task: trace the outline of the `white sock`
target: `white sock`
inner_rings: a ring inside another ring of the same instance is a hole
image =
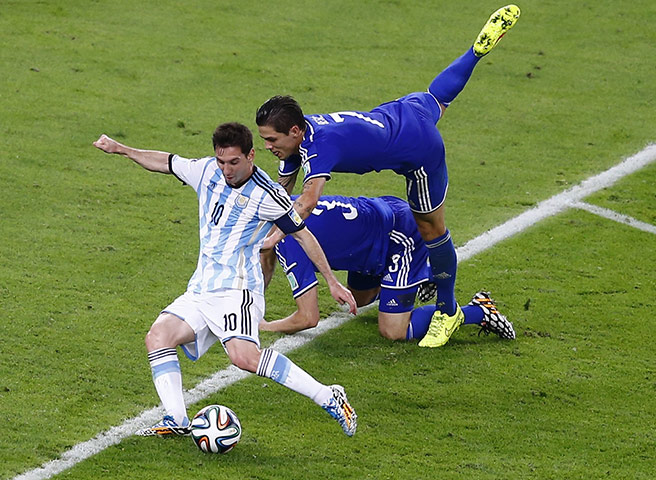
[[[267,348],[262,351],[256,374],[263,377],[269,378],[294,391],[310,398],[319,405],[322,406],[328,403],[332,397],[332,390],[327,386],[322,384],[282,354]]]
[[[175,348],[162,348],[148,353],[148,359],[150,363],[154,385],[167,414],[173,417],[176,423],[181,426],[188,425],[188,420],[183,395],[181,370]]]

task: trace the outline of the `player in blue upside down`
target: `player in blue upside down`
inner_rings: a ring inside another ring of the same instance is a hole
[[[279,181],[290,194],[299,171],[303,170],[303,191],[293,204],[303,219],[307,218],[316,206],[325,184],[331,177],[331,172],[364,173],[373,171],[390,170],[406,177],[408,201],[421,236],[426,244],[431,268],[431,279],[438,287],[436,306],[428,331],[418,345],[426,347],[437,347],[445,344],[451,335],[464,321],[464,315],[455,298],[455,282],[457,266],[456,252],[444,219],[444,205],[448,184],[444,145],[441,135],[435,126],[446,108],[464,88],[479,60],[491,51],[504,34],[517,22],[521,11],[516,5],[509,5],[494,12],[479,34],[473,46],[441,72],[429,85],[427,92],[416,92],[379,106],[368,112],[356,111],[343,111],[327,114],[304,115],[298,103],[291,96],[276,96],[264,103],[257,111],[256,122],[267,149],[280,159]],[[271,248],[285,236],[280,230],[275,231],[265,242],[264,248]]]
[[[422,301],[430,300],[428,252],[420,235],[408,204],[399,198],[387,196],[377,198],[333,196],[322,196],[305,223],[320,244],[332,269],[348,271],[348,285],[359,307],[379,299],[378,325],[381,335],[392,340],[423,339],[436,307],[431,305],[414,308],[417,291],[424,290],[419,296]],[[287,236],[276,245],[275,252],[289,282],[298,310],[284,319],[260,323],[260,330],[292,333],[316,326],[319,320],[316,268],[295,239]],[[481,291],[474,295],[470,303],[463,307],[464,323],[480,325],[483,331],[495,333],[504,339],[515,339],[514,327],[498,310],[489,293]],[[272,250],[262,253],[262,264],[266,284],[270,280],[276,263]]]

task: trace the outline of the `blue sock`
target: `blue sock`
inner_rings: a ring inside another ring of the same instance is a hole
[[[409,326],[406,335],[406,340],[415,339],[422,339],[428,330],[432,316],[435,311],[435,307],[431,305],[427,305],[414,309],[412,312]]]
[[[453,101],[456,97],[464,88],[473,72],[474,68],[481,57],[477,57],[474,53],[471,47],[467,52],[455,60],[432,81],[428,89],[431,94],[437,98],[439,102],[447,105]]]
[[[480,325],[484,318],[484,314],[483,310],[479,307],[475,305],[467,305],[462,307],[462,310],[465,317],[464,324],[476,324]]]
[[[426,334],[429,325],[435,311],[435,307],[431,305],[424,305],[423,307],[415,308],[410,315],[410,325],[408,325],[408,330],[405,335],[405,340],[411,340],[415,338],[420,341]],[[462,308],[462,312],[465,316],[465,323],[462,325],[480,325],[483,320],[483,310],[475,305],[466,305]]]
[[[450,232],[447,230],[445,234],[431,241],[425,242],[429,252],[429,258],[432,276],[432,280],[437,286],[437,296],[436,305],[438,310],[450,316],[454,314],[456,310],[455,287],[457,264],[457,258],[454,245],[451,239]]]
[[[428,330],[435,307],[430,305],[415,308],[412,312],[409,326],[406,335],[406,340],[423,338]],[[464,324],[476,324],[480,325],[484,317],[483,311],[480,307],[473,305],[468,305],[461,308],[465,317]]]

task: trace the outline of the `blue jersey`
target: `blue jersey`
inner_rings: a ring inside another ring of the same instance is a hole
[[[427,165],[432,165],[444,161],[444,148],[442,139],[435,125],[440,116],[440,109],[437,101],[430,93],[414,93],[395,101],[383,104],[369,112],[351,111],[309,115],[305,116],[306,130],[299,154],[282,161],[279,170],[281,176],[290,175],[302,167],[305,181],[314,177],[330,178],[331,172],[362,173],[385,170],[392,170],[400,174],[407,174]]]
[[[393,289],[403,289],[419,284],[428,278],[427,250],[420,236],[407,203],[394,197],[367,198],[363,197],[323,196],[305,222],[320,244],[332,269],[359,273],[377,279],[376,286],[381,285]],[[294,297],[298,297],[317,284],[316,268],[293,238],[287,237],[276,245],[276,253],[291,285]]]

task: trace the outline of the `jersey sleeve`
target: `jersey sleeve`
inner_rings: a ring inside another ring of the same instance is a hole
[[[273,222],[286,234],[294,233],[304,228],[305,224],[300,216],[294,209],[291,198],[280,184],[275,183],[266,176],[257,168],[252,179],[266,192],[259,206],[259,218],[263,220]]]
[[[301,156],[296,154],[289,156],[286,160],[281,160],[279,165],[278,172],[278,176],[283,177],[290,176],[296,173],[300,169],[301,163]]]
[[[320,177],[330,179],[332,170],[337,161],[339,153],[336,147],[333,146],[321,133],[317,132],[316,134],[311,135],[303,141],[301,151],[301,166],[303,170],[304,178],[304,183],[310,179]]]
[[[199,159],[188,159],[175,154],[169,154],[169,169],[174,176],[184,184],[188,184],[197,191],[201,181],[204,172],[211,161],[213,161],[213,157],[207,157]]]

